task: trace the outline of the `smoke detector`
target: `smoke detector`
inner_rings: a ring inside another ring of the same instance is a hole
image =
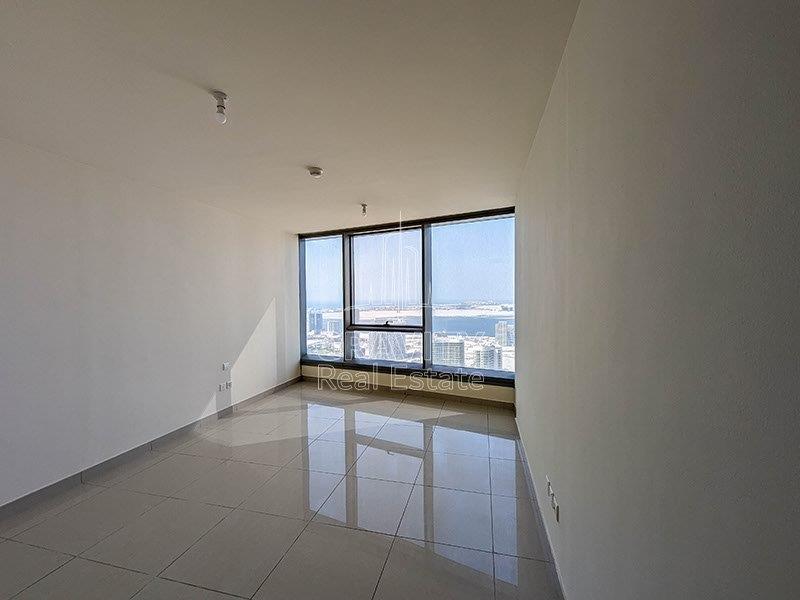
[[[323,173],[323,169],[319,167],[315,166],[308,166],[307,169],[309,173],[310,176],[317,179],[322,177]]]

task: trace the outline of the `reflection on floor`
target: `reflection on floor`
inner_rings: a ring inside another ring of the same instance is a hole
[[[552,568],[542,544],[542,534],[527,491],[512,413],[470,404],[375,391],[367,393],[322,390],[307,381],[246,406],[204,430],[188,433],[0,523],[0,598],[154,599],[293,598],[399,599],[416,598],[459,599],[559,598]]]

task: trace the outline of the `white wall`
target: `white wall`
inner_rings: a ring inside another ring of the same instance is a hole
[[[562,511],[560,524],[546,507],[544,515],[567,600],[787,599],[800,597],[798,497],[800,474],[798,305],[800,301],[800,86],[798,52],[800,5],[796,2],[582,0],[523,178],[517,206],[517,412],[542,507],[545,476],[551,479]]]
[[[297,237],[215,207],[180,198],[170,192],[128,180],[0,138],[0,469],[0,505],[214,412],[298,375]],[[216,393],[217,383],[227,378],[219,369],[223,361],[233,362],[233,392]]]

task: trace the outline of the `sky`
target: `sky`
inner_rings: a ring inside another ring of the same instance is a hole
[[[514,217],[431,226],[431,245],[433,296],[433,304],[449,304],[476,301],[489,301],[513,303],[514,255]],[[355,305],[419,304],[421,297],[421,230],[409,230],[353,237]],[[341,237],[305,240],[307,308],[336,308],[342,305],[342,272]]]

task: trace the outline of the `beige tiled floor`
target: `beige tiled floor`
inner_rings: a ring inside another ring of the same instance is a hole
[[[538,521],[529,497],[513,413],[504,410],[402,394],[331,391],[306,382],[237,409],[232,416],[165,441],[111,469],[92,473],[83,485],[65,491],[0,522],[0,598],[64,598],[221,600],[225,598],[390,599],[422,598],[457,599],[560,599]]]

